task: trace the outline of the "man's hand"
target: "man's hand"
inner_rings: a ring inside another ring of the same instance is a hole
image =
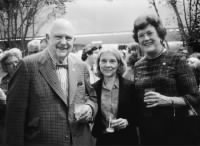
[[[75,111],[75,117],[77,121],[82,122],[87,122],[91,120],[92,118],[92,110],[90,106],[85,104],[81,104],[83,105],[79,105],[79,109]]]

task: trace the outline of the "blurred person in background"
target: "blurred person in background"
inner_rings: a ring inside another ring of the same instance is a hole
[[[45,39],[41,39],[40,42],[40,50],[42,51],[48,46],[48,42],[47,38],[43,38]]]
[[[33,40],[29,41],[27,45],[28,51],[28,55],[29,55],[40,52],[40,40]]]
[[[5,92],[6,93],[8,89],[8,83],[13,74],[16,70],[17,67],[19,63],[22,59],[22,53],[20,49],[16,48],[11,48],[13,49],[7,50],[5,51],[2,56],[0,60],[1,65],[3,70],[6,74],[2,79],[0,85],[0,86]]]
[[[199,59],[200,61],[200,53],[199,52],[195,52],[193,53],[188,57],[194,57]]]
[[[5,133],[4,134],[5,130],[5,120],[6,106],[6,95],[3,89],[0,88],[0,145],[3,144],[4,140],[4,135]]]
[[[136,130],[136,126],[138,125],[141,113],[141,106],[142,101],[138,97],[137,93],[135,89],[134,83],[123,78],[122,76],[125,70],[126,66],[121,53],[117,48],[105,48],[103,47],[99,54],[97,58],[97,72],[100,80],[93,84],[97,94],[98,109],[97,116],[96,116],[92,133],[97,139],[97,146],[106,145],[104,146],[115,145],[134,145],[138,144],[138,136]]]
[[[8,87],[8,83],[14,72],[15,72],[18,65],[22,58],[22,53],[20,49],[16,48],[11,48],[13,49],[7,50],[6,50],[2,55],[0,59],[0,63],[4,72],[6,73],[4,77],[1,79],[0,88],[0,144],[2,144],[4,133],[5,120],[6,104],[6,100]]]
[[[194,53],[190,55],[187,59],[187,61],[188,65],[192,68],[193,72],[194,72],[198,87],[199,87],[200,83],[200,61],[199,56],[200,58],[200,53]]]
[[[159,17],[152,15],[144,15],[137,18],[134,23],[133,36],[136,42],[138,42],[140,46],[143,51],[145,56],[135,63],[134,72],[134,79],[136,88],[142,92],[143,92],[143,96],[141,97],[144,101],[144,118],[142,124],[140,128],[141,136],[141,140],[142,144],[153,145],[164,145],[191,144],[195,143],[194,137],[184,137],[182,134],[181,129],[178,131],[173,130],[177,128],[183,123],[173,124],[172,122],[175,117],[180,117],[184,118],[188,116],[188,111],[192,106],[199,114],[200,96],[196,80],[192,71],[180,54],[167,50],[163,44],[166,36],[166,30],[161,21]]]
[[[81,59],[87,64],[90,75],[90,83],[92,84],[96,82],[99,78],[96,75],[96,67],[95,65],[98,53],[99,53],[99,49],[100,47],[96,45],[92,44],[89,44],[83,49]]]
[[[139,60],[142,54],[141,51],[141,49],[139,45],[140,44],[134,43],[128,46],[128,53],[126,61],[127,59],[127,68],[124,74],[124,78],[128,79],[129,80],[134,81],[134,67],[135,63]]]
[[[0,66],[0,81],[2,78],[5,74],[5,73],[2,68],[1,63]],[[3,50],[1,48],[0,51],[0,60],[3,54]]]
[[[123,59],[126,60],[127,56],[127,45],[118,45],[118,50],[121,52],[122,56]],[[125,62],[125,63],[126,63],[127,62]]]
[[[4,52],[2,51],[4,50],[0,49],[0,54]]]

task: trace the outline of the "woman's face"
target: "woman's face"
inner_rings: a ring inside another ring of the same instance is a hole
[[[156,52],[156,50],[160,49],[161,45],[160,40],[161,40],[154,26],[150,25],[149,25],[143,29],[139,30],[137,36],[138,34],[138,40],[140,45],[144,52],[145,53],[149,54],[148,53]]]
[[[102,54],[100,58],[99,64],[101,73],[102,73],[104,77],[112,77],[116,75],[117,70],[119,66],[119,64],[116,58],[113,53],[109,52],[106,52]]]
[[[19,62],[19,59],[15,56],[10,56],[5,60],[5,64],[6,70],[9,74],[12,74],[15,70]]]

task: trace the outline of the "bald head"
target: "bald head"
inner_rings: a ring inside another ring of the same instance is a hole
[[[58,19],[57,19],[54,21],[50,30],[50,35],[52,35],[56,33],[66,33],[70,36],[74,37],[75,34],[75,30],[71,22],[65,19],[60,18]]]
[[[51,29],[50,28],[50,33],[49,37],[48,46],[49,50],[54,57],[59,62],[63,62],[63,61],[73,49],[74,37],[75,33],[73,25],[68,21],[64,19],[56,19],[53,23]]]

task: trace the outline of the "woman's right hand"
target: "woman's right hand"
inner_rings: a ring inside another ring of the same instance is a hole
[[[148,91],[150,92],[146,92],[144,95],[144,102],[146,103],[146,107],[149,108],[155,107],[158,106],[171,106],[172,100],[171,101],[172,97],[170,97],[166,96],[154,91]]]
[[[118,119],[113,119],[111,122],[111,127],[117,129],[117,130],[124,129],[128,126],[128,123],[127,119],[120,118]]]

